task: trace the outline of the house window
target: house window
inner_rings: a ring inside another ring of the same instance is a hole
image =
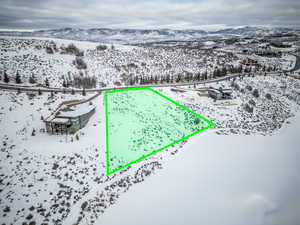
[[[71,120],[72,124],[74,125],[78,125],[79,123],[79,122],[78,118],[75,118]]]

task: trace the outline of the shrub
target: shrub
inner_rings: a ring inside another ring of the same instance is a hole
[[[253,113],[253,107],[249,106],[250,105],[246,103],[244,107],[244,110],[249,113]]]
[[[32,74],[29,78],[29,83],[31,84],[35,84],[36,82],[35,76]]]
[[[256,104],[254,100],[252,98],[251,101],[250,99],[248,103],[251,105],[256,106]]]
[[[234,85],[234,89],[238,91],[240,90],[240,86],[236,83]]]
[[[55,53],[54,52],[52,48],[50,47],[46,47],[46,53],[51,54]]]
[[[254,97],[258,98],[259,97],[259,93],[257,89],[254,89],[252,94],[253,94]]]
[[[271,94],[268,93],[264,96],[268,99],[271,100],[272,98]]]
[[[74,62],[75,64],[77,69],[87,69],[87,66],[83,59],[84,58],[82,58],[78,56],[77,55]]]
[[[113,83],[115,84],[113,85],[120,86],[121,86],[121,83],[118,81],[117,81]]]
[[[80,50],[72,43],[70,44],[65,48],[65,52],[68,54],[72,54],[76,55],[80,53]]]
[[[253,90],[252,86],[248,85],[246,87],[247,90],[252,91]]]
[[[107,46],[105,45],[98,45],[96,48],[97,51],[103,51],[107,49]]]

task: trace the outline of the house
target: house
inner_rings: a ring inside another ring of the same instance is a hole
[[[227,99],[231,99],[232,91],[231,89],[226,89],[218,88],[220,89],[210,88],[208,90],[208,96],[216,100]]]
[[[178,92],[183,93],[187,91],[187,90],[180,88],[171,88],[171,91],[176,92]]]
[[[51,115],[44,120],[46,127],[47,132],[51,134],[55,134],[74,133],[85,126],[88,122],[90,118],[95,112],[95,106],[90,103],[86,102],[84,103],[77,103],[69,105],[65,105],[63,104]]]

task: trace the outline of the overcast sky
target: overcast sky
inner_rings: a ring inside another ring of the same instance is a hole
[[[0,29],[40,29],[70,27],[87,28],[95,27],[120,28],[162,28],[185,29],[209,29],[224,28],[228,26],[259,25],[282,26],[300,26],[300,0],[253,0],[249,1],[243,0],[117,0],[9,0],[0,0]]]

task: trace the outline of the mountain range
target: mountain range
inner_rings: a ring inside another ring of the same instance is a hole
[[[66,28],[43,30],[39,30],[27,32],[21,31],[0,31],[0,36],[16,36],[57,38],[73,40],[89,41],[107,43],[132,44],[152,42],[172,40],[186,41],[193,40],[209,36],[219,36],[224,37],[228,36],[257,37],[285,35],[294,35],[295,33],[299,33],[299,30],[290,28],[278,28],[262,27],[247,26],[243,27],[223,29],[215,31],[195,30],[182,30],[160,29],[120,29],[98,28],[85,29],[77,28]]]

